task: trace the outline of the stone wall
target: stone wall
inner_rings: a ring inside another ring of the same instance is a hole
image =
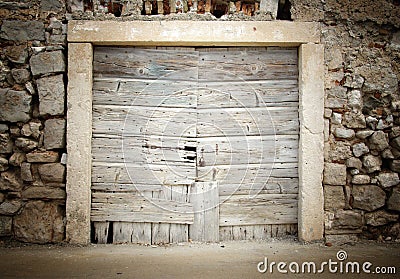
[[[218,20],[272,20],[276,18],[290,18],[295,21],[320,21],[325,51],[326,79],[325,124],[325,159],[324,184],[326,225],[324,230],[328,242],[340,242],[363,237],[386,241],[400,239],[400,181],[399,177],[400,167],[400,4],[398,0],[312,0],[262,1],[257,11],[248,16],[249,8],[238,5],[238,1],[232,1],[226,14]],[[217,20],[211,13],[199,14],[188,9],[174,14],[146,16],[145,5],[142,1],[114,1],[122,5],[119,15],[101,1],[65,0],[7,0],[0,3],[0,231],[0,236],[11,236],[22,241],[42,243],[63,241],[65,228],[65,133],[66,119],[65,115],[66,61],[66,24],[69,19],[105,19],[120,16],[119,20],[162,20],[166,19]],[[265,2],[274,2],[269,7]]]

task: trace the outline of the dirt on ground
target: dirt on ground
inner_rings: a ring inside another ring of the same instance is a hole
[[[399,278],[400,270],[400,243],[374,243],[366,242],[350,245],[334,246],[329,247],[321,243],[303,244],[293,240],[274,240],[272,241],[243,241],[206,244],[194,243],[183,243],[164,246],[149,246],[128,244],[112,245],[92,245],[81,247],[66,245],[27,245],[11,243],[3,243],[0,248],[0,278],[231,278],[369,278]],[[391,274],[380,274],[383,272]]]

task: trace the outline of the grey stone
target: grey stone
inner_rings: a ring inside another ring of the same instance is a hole
[[[53,163],[49,164],[44,164],[39,166],[38,169],[41,178],[43,182],[56,182],[61,183],[64,181],[65,175],[65,166],[60,163]]]
[[[33,86],[31,82],[27,82],[25,85],[26,90],[32,95],[36,95],[37,94],[36,90]]]
[[[3,133],[5,134],[0,134],[0,154],[8,154],[12,152],[13,148],[13,143],[9,135],[10,134]]]
[[[358,175],[354,175],[352,179],[352,183],[355,184],[369,184],[371,179],[370,179],[369,175],[364,175],[360,174]]]
[[[329,161],[334,161],[334,162],[346,160],[351,157],[352,157],[351,147],[350,147],[349,143],[341,141],[335,141],[337,142],[330,143],[328,153],[326,157],[328,157]]]
[[[371,155],[367,155],[362,158],[363,165],[368,173],[372,173],[376,171],[380,171],[381,169],[382,161],[379,157]]]
[[[19,45],[17,46],[10,46],[5,48],[5,54],[8,59],[12,62],[18,64],[25,64],[28,58],[28,51],[26,46],[24,45]]]
[[[331,120],[331,122],[332,124],[341,125],[342,119],[342,115],[339,113],[334,112],[332,115]]]
[[[6,158],[0,157],[0,172],[6,171],[9,167],[8,160]]]
[[[12,234],[12,217],[8,216],[0,216],[0,237],[9,236]]]
[[[0,133],[6,133],[8,130],[9,129],[7,124],[0,124]]]
[[[17,192],[21,190],[23,186],[23,184],[22,180],[18,171],[14,171],[8,170],[9,171],[1,172],[0,177],[0,190],[5,191],[13,191]]]
[[[65,91],[63,79],[63,75],[59,75],[55,76],[45,77],[37,80],[37,84],[39,93],[39,100],[40,102],[39,107],[40,115],[51,115],[55,116],[64,114],[64,107]]]
[[[351,175],[356,175],[360,173],[359,169],[351,169],[350,172]]]
[[[345,198],[344,194],[343,187],[339,186],[333,186],[325,185],[324,188],[324,204],[325,210],[331,210],[344,209],[345,207]]]
[[[24,124],[21,130],[21,134],[24,136],[30,137],[31,136],[35,138],[35,139],[39,139],[41,132],[40,132],[42,125],[40,121],[31,121],[30,123]]]
[[[343,234],[339,235],[326,235],[325,237],[326,243],[331,243],[336,246],[348,245],[352,245],[358,242],[359,240],[358,236],[355,234]]]
[[[357,158],[352,157],[348,159],[347,158],[346,165],[349,168],[355,168],[359,170],[362,168],[362,164],[361,160]]]
[[[382,226],[392,222],[396,222],[398,219],[399,215],[391,213],[389,213],[383,210],[378,210],[378,211],[367,213],[365,215],[366,224],[368,225],[375,226]]]
[[[339,108],[344,108],[346,106],[347,102],[345,99],[329,98],[327,98],[325,102],[325,107],[328,108],[332,109]]]
[[[351,108],[356,109],[361,109],[362,107],[362,98],[360,90],[353,90],[349,92],[348,99],[348,104]]]
[[[389,148],[383,151],[382,152],[381,154],[382,158],[387,159],[393,159],[395,158],[392,151]]]
[[[353,208],[356,208],[368,211],[373,211],[384,206],[385,205],[386,195],[384,191],[380,187],[373,185],[354,185],[353,187],[352,194],[354,199],[353,202]]]
[[[61,157],[60,163],[64,165],[68,164],[67,163],[67,159],[68,159],[67,153],[63,153]]]
[[[62,10],[64,6],[64,4],[62,1],[58,0],[41,0],[40,3],[40,10],[49,12],[50,11],[54,12],[58,12]]]
[[[330,118],[332,115],[332,110],[330,109],[324,109],[324,117],[326,118]]]
[[[393,127],[390,133],[389,134],[390,139],[395,138],[399,136],[400,136],[400,128],[399,126],[397,127]]]
[[[42,52],[31,57],[30,62],[31,69],[33,76],[37,76],[42,74],[57,73],[65,72],[66,68],[65,63],[65,58],[62,51],[54,51],[50,52]]]
[[[56,162],[59,160],[59,156],[58,152],[50,151],[44,151],[46,152],[40,151],[35,151],[30,153],[29,153],[25,156],[27,156],[27,162],[32,163],[51,163]]]
[[[65,135],[66,123],[65,119],[50,119],[45,122],[44,135],[44,146],[47,150],[63,148],[65,147]]]
[[[10,164],[14,166],[21,166],[22,163],[26,161],[26,157],[25,153],[20,152],[16,152],[10,157],[9,162]]]
[[[22,202],[18,200],[14,200],[10,201],[6,201],[0,204],[0,215],[13,215],[17,213],[21,208],[22,206]]]
[[[389,143],[386,134],[382,131],[375,131],[369,139],[369,148],[373,150],[382,151],[388,148],[389,148]]]
[[[400,183],[400,181],[398,173],[390,172],[388,173],[380,173],[377,177],[378,182],[379,180],[379,185],[380,185],[384,188],[391,187],[396,185]]]
[[[352,146],[352,148],[354,156],[359,157],[368,153],[369,153],[369,148],[363,143],[357,143]]]
[[[353,211],[349,210],[339,210],[335,212],[334,218],[332,224],[332,229],[358,229],[363,226],[362,215],[358,212]]]
[[[27,242],[40,243],[61,242],[63,239],[65,227],[63,220],[64,218],[64,210],[55,202],[32,201],[27,203],[22,213],[14,218],[14,226],[15,236],[18,240]]]
[[[18,91],[7,89],[0,89],[0,108],[1,106],[0,115],[0,121],[17,122],[27,122],[30,118],[30,112],[31,108],[32,96],[28,93],[24,91]]]
[[[394,160],[389,163],[390,168],[392,171],[400,173],[400,160]]]
[[[378,119],[374,118],[376,117],[369,116],[367,117],[366,118],[366,122],[369,127],[374,130],[376,129],[378,123]]]
[[[22,198],[25,199],[48,199],[46,200],[54,199],[58,199],[63,200],[66,198],[66,194],[64,190],[60,188],[46,187],[39,187],[33,186],[35,187],[30,187],[23,191],[22,194]]]
[[[363,131],[359,131],[356,133],[356,137],[360,139],[365,139],[370,136],[375,132],[371,130],[365,130]]]
[[[31,169],[31,163],[22,163],[21,166],[21,177],[23,181],[31,182],[34,181],[34,180]]]
[[[400,150],[400,137],[397,137],[391,140],[391,146],[392,146],[397,149]]]
[[[15,82],[19,84],[23,84],[30,80],[30,72],[26,69],[13,69],[11,70],[12,76]]]
[[[324,184],[333,185],[345,185],[346,183],[346,166],[341,164],[331,163],[325,163],[324,174]]]
[[[40,41],[45,41],[44,31],[45,31],[44,25],[42,22],[35,20],[28,21],[10,20],[6,20],[2,23],[0,34],[0,38],[11,41],[22,41],[20,42],[37,40]]]
[[[65,35],[50,35],[47,41],[50,44],[54,44],[65,45],[67,41],[67,36]]]
[[[362,114],[358,112],[348,112],[344,114],[343,121],[343,125],[349,128],[357,129],[358,128],[365,128],[366,126],[365,116]]]
[[[326,92],[328,96],[328,98],[330,97],[334,99],[343,99],[344,103],[347,96],[347,88],[339,86],[336,86],[332,88],[326,90]]]
[[[17,138],[15,141],[15,146],[19,148],[21,150],[27,152],[31,151],[36,148],[38,147],[38,142],[30,139],[24,138]]]
[[[399,211],[400,213],[400,186],[396,186],[398,187],[394,187],[390,196],[387,203],[388,209],[391,210]]]
[[[10,134],[15,137],[17,137],[21,135],[20,128],[17,126],[11,126],[10,129]]]
[[[351,88],[360,89],[364,83],[364,79],[361,75],[357,74],[346,74],[346,80],[344,86]]]
[[[336,128],[334,131],[334,133],[335,137],[340,138],[346,139],[350,139],[354,138],[355,134],[355,133],[352,129],[340,128]]]

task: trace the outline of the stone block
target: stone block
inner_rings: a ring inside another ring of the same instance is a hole
[[[368,225],[375,226],[380,226],[385,225],[392,222],[396,222],[398,220],[399,216],[398,214],[389,213],[383,210],[378,210],[378,211],[367,213],[365,215],[366,224]]]
[[[39,138],[41,134],[41,129],[42,125],[40,121],[31,121],[30,123],[24,124],[21,130],[21,134],[24,136],[31,137],[31,136],[35,138],[35,139],[39,139]]]
[[[32,201],[27,203],[22,213],[14,218],[14,226],[15,236],[18,240],[27,242],[38,243],[48,243],[61,242],[63,239],[65,229],[64,220],[64,210],[55,202]]]
[[[368,173],[372,173],[376,171],[380,171],[381,169],[382,161],[380,157],[371,155],[367,155],[362,158],[363,165]]]
[[[368,211],[373,211],[384,206],[385,205],[386,195],[384,191],[380,187],[373,185],[354,185],[353,187],[352,194],[354,199],[353,202],[353,207],[356,208]]]
[[[354,175],[352,179],[352,183],[355,184],[369,184],[371,180],[369,175],[365,175],[359,174],[358,175]]]
[[[23,182],[18,171],[7,170],[9,171],[1,172],[0,177],[0,190],[7,191],[13,191],[17,192],[21,190],[23,186]]]
[[[24,138],[17,138],[15,141],[15,146],[19,148],[21,150],[25,152],[29,152],[33,150],[38,147],[38,142],[30,139]]]
[[[388,172],[384,173],[381,173],[376,177],[379,182],[379,185],[384,188],[395,186],[400,183],[400,181],[398,173]]]
[[[358,236],[353,234],[346,234],[342,235],[327,235],[325,236],[326,240],[326,243],[330,243],[337,247],[340,246],[348,244],[353,245],[353,244],[358,242]]]
[[[31,108],[32,96],[28,93],[24,91],[18,91],[7,89],[0,89],[0,108],[1,106],[0,115],[0,121],[13,122],[27,122],[30,118],[30,112]]]
[[[354,156],[359,157],[368,153],[369,153],[369,148],[363,143],[357,143],[352,146],[352,149]]]
[[[28,21],[12,20],[4,20],[1,29],[0,34],[0,38],[11,41],[19,41],[23,42],[28,41],[45,41],[45,28],[43,23],[39,21],[35,20]]]
[[[64,84],[62,75],[58,75],[54,76],[44,77],[37,80],[37,84],[39,93],[39,109],[40,115],[50,115],[54,116],[59,115],[64,115],[65,91]]]
[[[344,194],[343,187],[339,186],[333,186],[325,185],[324,188],[324,206],[325,210],[331,210],[344,209],[345,207],[345,198]]]
[[[21,208],[22,206],[22,202],[18,200],[14,200],[10,201],[6,201],[0,204],[0,215],[13,215],[17,213]]]
[[[331,227],[333,229],[358,229],[362,227],[363,226],[363,222],[362,215],[358,212],[350,210],[339,210],[335,212]]]
[[[31,182],[34,181],[34,180],[31,169],[31,163],[22,163],[21,166],[21,177],[23,181]]]
[[[8,128],[9,129],[7,124],[0,124],[0,133],[4,133],[8,132]]]
[[[49,200],[54,199],[65,200],[66,196],[65,190],[61,189],[62,188],[43,187],[39,187],[33,186],[35,187],[30,187],[23,191],[22,194],[22,198],[25,199],[42,199]]]
[[[349,92],[348,99],[348,104],[351,108],[356,109],[361,109],[362,107],[362,98],[360,90],[353,90]]]
[[[388,139],[386,135],[383,131],[375,131],[369,139],[369,148],[372,150],[382,151],[388,148],[389,148],[389,144]]]
[[[60,51],[42,52],[32,56],[30,60],[30,64],[31,70],[33,75],[36,76],[44,74],[57,73],[65,72],[66,68],[65,62],[65,58],[61,50]]]
[[[387,203],[388,209],[391,210],[399,211],[400,213],[400,187],[398,186],[396,187],[394,187],[390,196]]]
[[[354,138],[355,134],[354,130],[350,129],[342,128],[336,128],[334,131],[334,133],[335,137],[340,138],[346,139],[350,139]]]
[[[6,158],[0,157],[0,172],[6,171],[9,167],[8,160]]]
[[[12,76],[15,82],[19,84],[23,84],[30,80],[30,72],[26,69],[13,69],[11,70]]]
[[[12,153],[13,149],[13,143],[9,135],[10,134],[3,133],[5,134],[0,134],[0,154],[7,154]]]
[[[26,161],[26,154],[21,152],[16,152],[10,157],[9,162],[10,164],[14,166],[21,166],[22,163]]]
[[[0,216],[0,237],[9,236],[12,234],[12,217],[8,216]]]
[[[323,180],[324,184],[333,185],[346,185],[346,166],[341,164],[331,163],[327,163],[325,164],[324,173],[324,178]]]
[[[392,171],[400,173],[400,160],[394,160],[389,163],[390,168]]]
[[[359,131],[356,133],[356,137],[361,139],[365,139],[372,135],[375,132],[371,130],[362,130],[364,131]]]
[[[65,119],[50,119],[45,122],[44,135],[44,146],[47,150],[65,148],[65,137],[66,123]]]
[[[5,48],[5,54],[8,59],[9,60],[14,63],[19,64],[25,64],[28,58],[28,51],[26,46],[24,45],[19,45],[17,46],[9,46]]]
[[[349,128],[356,129],[360,128],[364,128],[366,127],[366,123],[365,116],[362,114],[358,112],[348,112],[344,114],[343,121],[343,125]]]
[[[58,161],[59,160],[59,156],[58,152],[52,151],[36,151],[29,153],[25,156],[27,156],[27,162],[32,163],[53,163]]]
[[[353,156],[352,155],[351,147],[350,147],[349,143],[341,141],[337,141],[329,144],[329,150],[327,156],[329,160],[330,161],[343,161],[348,159]]]
[[[41,0],[40,3],[40,9],[41,11],[52,12],[60,12],[63,8],[65,4],[62,1],[58,0]]]
[[[50,182],[63,183],[65,178],[65,166],[60,163],[52,163],[50,164],[44,164],[39,166],[38,168],[39,174],[43,182]]]
[[[354,168],[360,170],[362,167],[362,163],[360,159],[354,157],[350,157],[352,158],[347,159],[346,164],[347,168]]]

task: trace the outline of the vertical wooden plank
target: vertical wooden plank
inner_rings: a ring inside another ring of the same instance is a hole
[[[232,226],[227,226],[223,227],[220,227],[219,231],[220,241],[229,241],[233,240],[233,235]]]
[[[105,244],[107,243],[109,228],[109,222],[94,222],[93,224],[95,232],[95,237],[94,242],[100,244]]]
[[[132,243],[145,244],[151,244],[151,223],[133,223],[132,226],[131,241]]]
[[[168,243],[170,242],[169,238],[170,232],[170,224],[164,223],[152,223],[151,238],[151,240],[152,244],[156,245]],[[164,199],[166,199],[165,191],[162,191],[158,192],[153,192],[153,198]],[[162,187],[165,188],[167,187]]]
[[[172,243],[187,242],[188,240],[188,225],[175,224],[171,224],[170,227],[170,242]],[[188,186],[171,186],[171,200],[182,202],[187,202],[188,199],[187,194]]]
[[[113,243],[131,243],[131,237],[133,229],[134,223],[126,222],[113,222]]]
[[[192,185],[192,188],[190,196],[190,200],[193,204],[194,214],[194,223],[190,226],[189,230],[191,239],[197,241],[202,241],[219,242],[219,203],[218,186],[217,182],[197,182]]]

